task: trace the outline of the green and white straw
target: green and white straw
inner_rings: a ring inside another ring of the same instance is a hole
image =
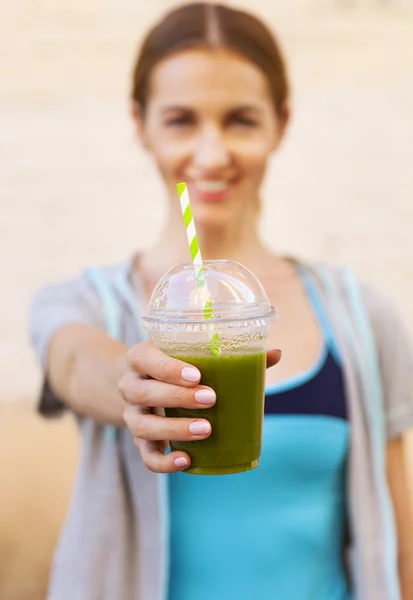
[[[192,262],[196,268],[197,278],[198,279],[202,269],[203,264],[197,236],[195,224],[192,213],[188,191],[186,183],[177,183],[177,189],[180,200],[181,208],[185,226]]]
[[[197,236],[195,224],[190,203],[189,195],[186,183],[182,182],[177,184],[177,188],[189,246],[192,263],[194,264],[198,289],[205,290],[206,294],[203,311],[206,319],[212,318],[212,302],[206,284],[202,258]],[[220,347],[218,335],[214,332],[210,344],[210,349],[212,354],[216,355],[220,354]]]

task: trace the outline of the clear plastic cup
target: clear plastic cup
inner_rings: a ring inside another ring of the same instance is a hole
[[[211,475],[239,473],[258,467],[261,449],[264,402],[266,358],[265,344],[270,325],[276,320],[276,309],[272,307],[261,283],[250,271],[238,262],[227,260],[204,261],[201,278],[197,267],[190,263],[176,265],[161,278],[152,294],[146,315],[142,319],[142,325],[147,329],[154,344],[165,353],[195,366],[201,371],[201,384],[211,387],[216,392],[217,403],[209,409],[192,410],[179,408],[166,408],[166,415],[170,417],[204,418],[210,421],[213,431],[208,439],[192,442],[171,442],[171,449],[188,452],[192,462],[186,473]]]

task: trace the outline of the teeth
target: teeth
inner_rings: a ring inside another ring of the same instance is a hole
[[[196,186],[200,191],[209,192],[219,192],[225,190],[228,186],[228,182],[224,181],[196,181]]]

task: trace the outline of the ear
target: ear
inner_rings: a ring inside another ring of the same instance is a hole
[[[282,108],[281,114],[277,116],[278,128],[277,134],[275,137],[272,150],[274,151],[278,148],[284,137],[291,118],[291,111],[290,104],[286,102]]]
[[[146,139],[144,121],[142,108],[140,104],[133,99],[130,106],[130,113],[135,125],[136,132],[140,142],[147,149],[147,143]]]
[[[283,136],[290,122],[291,116],[291,107],[289,103],[290,102],[285,102],[285,103],[282,109],[282,113],[280,118],[281,126],[281,132]]]

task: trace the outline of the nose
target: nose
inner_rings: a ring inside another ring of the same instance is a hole
[[[195,166],[200,169],[211,171],[218,170],[227,167],[230,163],[230,154],[224,138],[222,132],[215,128],[206,128],[200,133],[194,149],[193,160]]]

